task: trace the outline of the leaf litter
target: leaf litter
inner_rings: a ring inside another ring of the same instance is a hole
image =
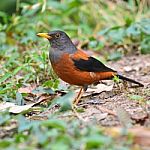
[[[117,87],[110,81],[98,84],[99,85],[94,86],[90,86],[86,93],[83,95],[82,100],[78,105],[77,109],[78,113],[82,118],[88,122],[97,120],[97,124],[99,124],[103,126],[122,126],[120,125],[127,126],[138,125],[147,126],[150,122],[149,113],[150,113],[148,108],[147,102],[150,101],[149,88],[150,79],[149,78],[149,72],[145,71],[144,67],[150,66],[150,56],[149,55],[141,56],[129,56],[120,60],[116,63],[117,62],[112,62],[111,61],[109,65],[114,67],[114,69],[124,73],[127,77],[131,76],[130,77],[143,83],[144,83],[145,87],[143,88],[133,88],[129,86],[126,90],[120,82],[121,87],[122,85],[121,89]],[[131,100],[129,96],[127,96],[132,94],[133,95],[140,95],[136,97],[141,97],[145,100],[141,102],[138,100]],[[54,107],[52,112],[50,108],[48,109],[47,109],[45,113],[43,112],[45,116],[49,114],[54,113],[58,111],[58,107]],[[60,118],[62,116],[61,115],[66,118],[73,114],[73,112],[64,112],[63,114],[59,114]],[[131,66],[130,68],[126,69],[125,70],[123,66]],[[134,69],[134,68],[138,68],[139,69]],[[143,71],[144,69],[144,73],[143,75]],[[78,90],[75,91],[78,92]],[[79,111],[82,110],[81,112]]]
[[[121,87],[123,88],[119,88],[114,85],[112,81],[104,82],[99,84],[95,86],[90,86],[83,96],[81,101],[76,108],[76,112],[72,111],[72,105],[74,98],[74,93],[69,93],[63,97],[59,97],[62,91],[57,91],[57,94],[53,91],[40,88],[36,85],[30,85],[27,87],[22,87],[17,91],[20,93],[24,93],[28,94],[25,100],[26,104],[27,103],[27,99],[32,101],[31,102],[25,105],[20,106],[13,103],[7,102],[0,104],[0,110],[3,111],[9,108],[9,112],[14,113],[29,113],[29,110],[34,111],[34,109],[45,101],[52,104],[46,106],[47,108],[40,112],[40,111],[36,114],[31,115],[28,119],[35,120],[47,120],[49,115],[56,114],[58,118],[65,120],[79,119],[81,121],[89,123],[95,123],[99,125],[104,127],[106,133],[111,132],[112,137],[115,135],[121,136],[121,127],[127,128],[127,133],[130,134],[130,133],[134,135],[135,144],[137,143],[149,145],[148,137],[149,139],[149,130],[145,127],[150,127],[150,111],[148,103],[150,100],[150,84],[149,71],[148,66],[150,66],[149,55],[144,56],[135,56],[124,58],[116,63],[117,62],[110,62],[110,66],[114,66],[114,69],[124,73],[128,77],[138,80],[143,83],[144,83],[145,87],[143,88],[134,88],[130,87],[126,89],[123,86],[120,82]],[[139,128],[144,133],[141,135],[137,132]],[[134,99],[129,95],[134,95]],[[142,140],[146,137],[146,141]],[[128,66],[125,68],[122,66]],[[69,109],[71,111],[65,111]],[[61,110],[64,113],[60,113]],[[140,100],[142,96],[142,101]],[[142,126],[142,129],[139,127]],[[135,98],[138,97],[138,99]]]
[[[81,103],[77,106],[83,108],[83,112],[80,113],[80,115],[87,118],[87,117],[92,118],[90,114],[97,114],[97,112],[99,112],[98,114],[105,113],[100,116],[99,123],[100,124],[104,126],[110,125],[114,126],[115,125],[120,125],[119,120],[122,122],[128,118],[127,120],[131,123],[131,118],[136,121],[138,122],[140,120],[144,120],[148,118],[148,113],[145,109],[140,103],[139,105],[139,101],[130,100],[127,96],[127,95],[131,93],[135,95],[142,94],[143,91],[148,90],[148,88],[141,89],[141,88],[136,89],[132,88],[128,88],[127,91],[124,89],[118,93],[118,88],[114,86],[113,82],[111,81],[106,81],[108,82],[101,83],[94,86],[90,86],[87,91],[83,95]],[[140,57],[135,56],[124,58],[116,63],[111,62],[109,65],[114,67],[114,69],[124,73],[128,76],[128,72],[132,78],[137,80],[140,79],[143,84],[148,85],[149,81],[150,80],[148,76],[150,72],[146,72],[144,67],[150,66],[149,55],[144,55],[146,56],[138,56]],[[29,100],[31,96],[32,97],[36,96],[36,100],[35,102],[35,98],[33,102],[23,106],[18,106],[11,103],[6,102],[4,107],[4,102],[2,107],[10,108],[11,107],[10,111],[18,113],[23,112],[21,111],[27,110],[34,106],[36,106],[41,103],[47,100],[47,99],[51,101],[55,96],[58,97],[58,93],[54,96],[51,96],[55,93],[51,91],[46,95],[44,90],[37,87],[37,85],[33,84],[27,87],[22,87],[18,89],[19,94],[20,93],[26,93],[30,95]],[[150,101],[146,98],[150,98],[147,95],[143,98],[147,100],[144,101]],[[66,107],[71,107],[71,105],[66,100],[66,102],[68,106]],[[130,120],[127,114],[128,112],[131,117]],[[47,115],[50,111],[50,107],[47,111]],[[65,101],[60,98],[61,99],[56,101],[63,101]],[[95,104],[97,108],[92,108],[95,107]],[[61,103],[60,104],[63,105],[63,102]],[[113,120],[108,120],[111,118]],[[143,69],[144,71],[144,76],[143,73]],[[88,120],[92,120],[90,119],[85,119]],[[56,102],[54,99],[54,103]],[[75,91],[78,92],[78,90]],[[122,66],[127,66],[125,67]],[[137,69],[134,68],[139,68]],[[117,105],[117,110],[116,108]],[[15,109],[12,108],[14,107]],[[110,118],[108,117],[111,116]],[[134,74],[134,78],[133,77]]]

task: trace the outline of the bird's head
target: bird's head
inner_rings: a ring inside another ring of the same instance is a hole
[[[38,33],[37,36],[45,38],[49,40],[51,47],[57,49],[57,50],[61,50],[61,51],[63,50],[70,49],[70,50],[75,47],[68,35],[64,32],[59,30],[55,30],[57,31],[52,31],[48,33]]]

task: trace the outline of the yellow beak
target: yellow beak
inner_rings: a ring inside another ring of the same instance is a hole
[[[49,33],[38,33],[37,36],[49,39],[53,38],[49,35],[47,34]]]

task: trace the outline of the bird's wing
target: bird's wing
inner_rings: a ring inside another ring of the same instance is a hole
[[[83,71],[94,72],[117,72],[113,70],[112,69],[107,67],[101,62],[94,58],[89,56],[85,53],[83,51],[78,51],[74,56],[73,54],[72,59],[76,68]]]

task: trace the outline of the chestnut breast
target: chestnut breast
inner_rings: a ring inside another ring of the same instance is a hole
[[[78,69],[74,66],[74,63],[71,58],[71,54],[68,54],[66,53],[62,55],[61,56],[57,61],[58,62],[52,62],[52,66],[55,72],[58,76],[60,78],[64,81],[70,84],[83,86],[84,85],[88,85],[98,81],[104,79],[111,77],[112,77],[113,73],[111,72],[95,72],[97,73],[92,72],[82,71]]]

